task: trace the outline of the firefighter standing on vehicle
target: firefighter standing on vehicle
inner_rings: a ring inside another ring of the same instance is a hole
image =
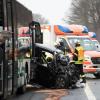
[[[80,83],[86,83],[86,80],[85,75],[83,71],[83,66],[84,54],[84,50],[82,46],[81,47],[80,42],[77,42],[75,45],[75,50],[73,54],[73,59],[75,62],[75,64],[79,71],[79,81],[81,79]]]

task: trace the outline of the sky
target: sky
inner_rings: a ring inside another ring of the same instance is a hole
[[[34,13],[40,14],[47,19],[48,19],[51,24],[62,24],[63,23],[62,18],[64,18],[66,11],[68,14],[70,10],[69,9],[71,4],[71,0],[16,0],[19,1],[21,3],[30,10]]]

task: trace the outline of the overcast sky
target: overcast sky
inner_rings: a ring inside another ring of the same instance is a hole
[[[63,23],[62,20],[63,16],[64,18],[65,12],[69,12],[69,8],[71,3],[71,0],[16,0],[20,2],[34,13],[36,13],[40,14],[50,21],[50,23],[55,24],[59,24]]]

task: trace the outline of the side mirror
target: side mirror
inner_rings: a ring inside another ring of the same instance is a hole
[[[97,47],[98,48],[99,48],[98,44]]]

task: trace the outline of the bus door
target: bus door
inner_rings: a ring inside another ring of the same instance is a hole
[[[12,74],[12,39],[10,38],[6,40],[5,43],[5,57],[6,63],[5,61],[7,68],[7,89],[8,95],[12,93],[12,85],[13,87],[12,82],[12,77],[13,79]]]
[[[11,53],[12,55],[11,51],[12,53],[11,41],[12,40],[8,39],[6,40],[1,44],[0,45],[0,92],[3,97],[4,98],[8,97],[7,96],[12,94],[12,85],[13,87],[12,82],[12,58]]]

